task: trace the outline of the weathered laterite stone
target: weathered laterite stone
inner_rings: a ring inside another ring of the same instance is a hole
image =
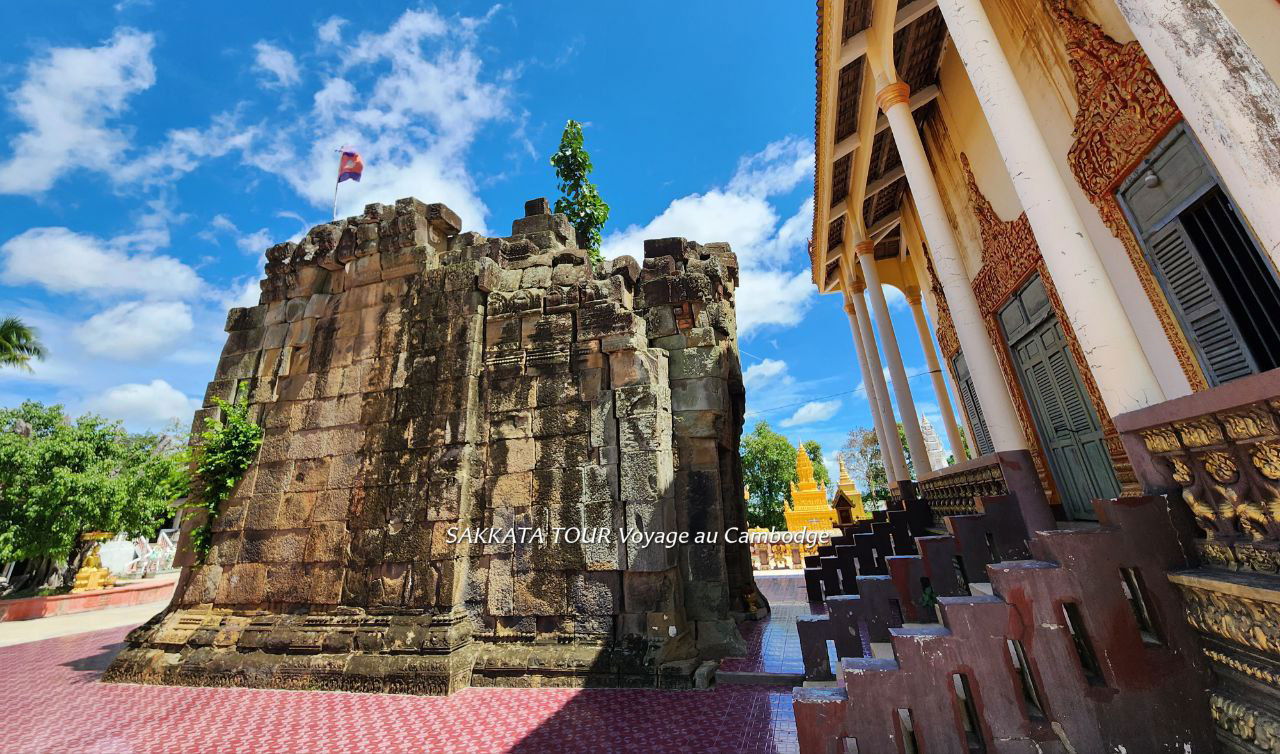
[[[553,214],[545,198],[529,201],[506,239],[461,232],[461,220],[446,207],[403,198],[393,206],[371,204],[362,215],[314,228],[299,241],[270,247],[259,306],[233,309],[227,319],[228,340],[193,429],[218,412],[214,400],[245,395],[265,435],[260,452],[213,524],[212,549],[199,561],[190,550],[190,520],[176,562],[185,568],[170,608],[133,633],[105,677],[111,681],[446,694],[467,686],[691,686],[699,662],[744,649],[734,621],[756,593],[747,546],[724,544],[723,529],[746,526],[738,448],[743,419],[743,390],[732,307],[738,263],[727,245],[664,239],[644,243],[642,264],[628,255],[593,267],[564,214]],[[657,532],[688,532],[690,544],[671,547],[629,538]],[[546,541],[511,541],[500,534],[516,526],[540,529]],[[499,539],[464,538],[468,527],[495,530]],[[583,527],[584,535],[556,540],[555,527]],[[714,544],[692,544],[700,532],[718,535]]]

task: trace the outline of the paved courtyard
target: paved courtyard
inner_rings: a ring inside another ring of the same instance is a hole
[[[204,751],[231,752],[781,752],[797,752],[789,687],[722,685],[712,691],[526,689],[468,689],[447,698],[392,695],[215,688],[159,687],[99,683],[98,679],[131,627],[124,626],[0,648],[0,752],[91,752],[95,754]],[[761,584],[779,609],[800,612],[799,606],[784,607],[794,588],[766,576]],[[747,631],[757,658],[768,626]],[[795,662],[773,650],[766,665]]]

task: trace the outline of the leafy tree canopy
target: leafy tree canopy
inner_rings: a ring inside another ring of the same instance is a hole
[[[187,493],[187,462],[183,444],[161,434],[128,434],[120,424],[89,414],[70,421],[63,413],[63,406],[27,401],[17,408],[0,409],[0,562],[45,558],[60,561],[73,553],[83,532],[106,531],[152,536],[159,525],[173,513],[170,504]]]
[[[589,154],[584,147],[584,139],[581,124],[570,119],[564,129],[559,147],[550,160],[559,180],[559,189],[563,195],[555,203],[554,212],[565,214],[575,229],[581,242],[585,244],[595,262],[602,261],[600,250],[602,239],[601,230],[609,217],[610,207],[600,196],[595,185],[588,179],[593,167]]]
[[[741,443],[744,482],[748,488],[750,496],[747,513],[748,525],[780,530],[785,529],[785,518],[783,514],[783,503],[789,498],[791,482],[796,480],[796,450],[784,436],[772,430],[766,421],[760,420],[751,432],[743,436]]]

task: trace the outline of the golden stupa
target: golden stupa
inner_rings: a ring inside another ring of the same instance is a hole
[[[839,524],[850,524],[860,520],[872,519],[871,514],[866,511],[860,494],[853,481],[849,476],[842,459],[838,457],[839,477],[837,484],[837,490],[832,501],[832,506],[837,514]]]
[[[835,530],[838,515],[828,502],[825,485],[818,485],[814,478],[812,462],[802,446],[798,450],[796,464],[798,481],[791,483],[790,505],[784,506],[784,514],[789,532],[805,529],[816,531]]]

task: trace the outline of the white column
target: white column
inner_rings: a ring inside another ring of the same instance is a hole
[[[879,98],[891,128],[931,254],[938,280],[944,292],[958,340],[971,376],[994,449],[1000,451],[1026,449],[1026,442],[1003,375],[1000,369],[960,254],[959,245],[943,205],[937,185],[907,103],[909,92],[903,83],[900,88],[901,102]]]
[[[856,317],[867,362],[883,422],[885,437],[882,446],[882,456],[890,462],[894,469],[892,481],[895,487],[898,480],[907,480],[910,476],[907,470],[907,464],[897,434],[897,425],[884,376],[878,348],[871,326],[871,320],[863,294],[866,286],[860,281],[850,286]]]
[[[1280,267],[1280,164],[1280,87],[1214,0],[1117,0],[1117,6],[1213,163],[1224,184],[1276,266]],[[1280,9],[1269,13],[1280,21]]]
[[[1113,416],[1165,400],[1163,391],[1150,367],[1136,335],[1051,154],[979,0],[941,0],[937,3],[978,97],[1006,167],[1041,250],[1044,262],[1108,409]],[[910,113],[905,101],[894,109]],[[885,89],[877,96],[897,99]]]
[[[852,295],[842,282],[842,286],[845,299],[845,308],[850,324],[857,359],[862,376],[865,394],[869,407],[877,440],[882,450],[882,461],[888,478],[896,479],[898,473],[891,459],[883,449],[887,448],[885,425],[868,364],[857,318],[856,309],[852,301]]]
[[[921,292],[914,288],[906,291],[906,297],[912,311],[915,324],[927,365],[949,443],[954,457],[959,461],[965,460],[964,445],[955,419],[952,405],[945,385],[938,357],[923,310]]]
[[[932,470],[924,442],[909,383],[901,357],[899,346],[889,313],[874,255],[875,241],[865,240],[856,244],[857,254],[874,312],[876,328],[883,344],[897,404],[902,416],[904,431],[916,474],[926,473]]]

